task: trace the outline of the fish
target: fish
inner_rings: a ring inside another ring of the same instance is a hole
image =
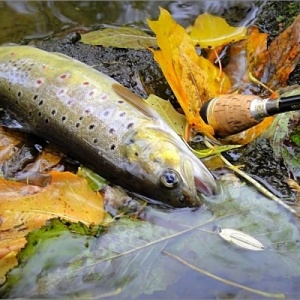
[[[201,194],[208,196],[214,195],[217,189],[215,179],[206,167],[191,151],[186,144],[159,116],[144,100],[108,76],[77,60],[59,53],[52,53],[30,46],[9,46],[0,46],[0,107],[9,113],[22,124],[28,124],[33,134],[61,147],[66,154],[74,158],[106,179],[111,183],[122,187],[126,190],[150,200],[157,201],[175,207],[201,207]]]

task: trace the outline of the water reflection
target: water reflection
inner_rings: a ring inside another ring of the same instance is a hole
[[[159,7],[163,7],[169,10],[172,14],[176,21],[185,26],[190,25],[199,14],[203,12],[208,12],[229,17],[229,19],[237,24],[247,25],[255,19],[259,6],[265,1],[260,1],[253,3],[253,1],[213,1],[209,0],[205,1],[134,1],[31,1],[6,1],[0,2],[1,17],[0,24],[0,43],[9,42],[17,42],[23,39],[44,38],[63,31],[78,27],[85,27],[98,26],[102,24],[119,25],[136,25],[143,28],[147,28],[146,18],[157,18],[159,14]]]

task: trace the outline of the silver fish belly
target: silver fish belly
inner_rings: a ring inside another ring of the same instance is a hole
[[[138,194],[178,207],[188,206],[195,207],[202,205],[197,191],[207,195],[215,193],[216,185],[212,176],[202,163],[191,152],[177,134],[170,129],[147,105],[144,101],[131,93],[111,78],[78,61],[63,55],[54,54],[28,46],[1,46],[0,51],[0,106],[16,115],[18,119],[29,124],[35,134],[61,146],[65,151],[110,181]]]

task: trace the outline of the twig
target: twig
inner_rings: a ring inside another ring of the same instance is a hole
[[[258,191],[259,191],[266,196],[285,208],[294,214],[297,214],[296,210],[295,210],[289,206],[284,202],[269,191],[265,188],[258,182],[250,176],[233,165],[223,156],[221,154],[217,154],[227,166],[232,170],[238,174],[249,182],[254,186],[256,187]],[[207,147],[211,149],[214,146],[205,138],[204,137],[204,142]]]
[[[270,293],[259,290],[253,289],[244,285],[237,283],[233,281],[222,278],[207,271],[199,268],[193,265],[174,254],[171,254],[173,253],[167,251],[163,251],[165,254],[175,259],[186,266],[196,271],[209,277],[219,281],[225,284],[243,289],[248,291],[265,297],[276,298],[284,299],[285,295],[282,293]]]

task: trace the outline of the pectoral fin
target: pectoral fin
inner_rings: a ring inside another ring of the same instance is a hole
[[[148,103],[147,103],[140,97],[132,92],[127,88],[121,85],[121,84],[114,83],[113,82],[112,87],[116,94],[129,103],[134,107],[142,112],[148,117],[157,119],[161,119],[158,113],[150,107]]]

